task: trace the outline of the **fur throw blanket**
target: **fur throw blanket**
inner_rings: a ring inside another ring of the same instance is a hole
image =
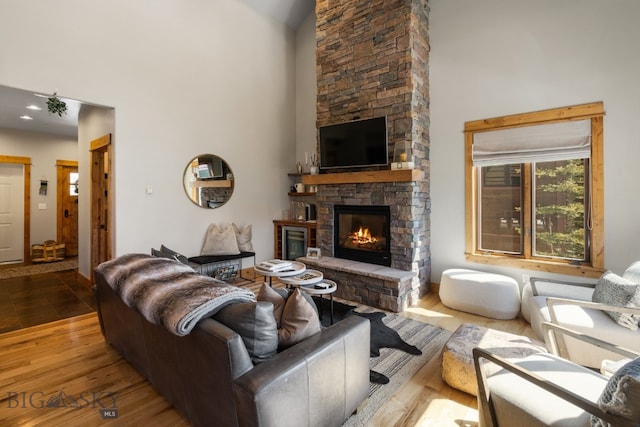
[[[163,326],[176,335],[183,336],[188,334],[201,319],[211,316],[227,305],[240,302],[255,302],[255,296],[252,291],[227,284],[216,279],[196,273],[191,267],[174,260],[141,254],[127,254],[101,264],[95,270],[103,275],[110,286],[128,306],[140,313],[150,322]]]

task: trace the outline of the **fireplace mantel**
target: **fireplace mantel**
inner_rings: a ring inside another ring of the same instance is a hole
[[[306,175],[302,176],[302,183],[308,185],[337,184],[364,183],[399,182],[408,182],[421,181],[423,178],[423,171],[418,169],[399,169],[397,170],[365,171],[359,172],[330,173],[315,175]]]

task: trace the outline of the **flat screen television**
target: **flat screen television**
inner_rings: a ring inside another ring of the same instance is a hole
[[[386,117],[375,118],[354,121],[333,125],[319,127],[320,169],[378,166],[388,164],[388,149]]]

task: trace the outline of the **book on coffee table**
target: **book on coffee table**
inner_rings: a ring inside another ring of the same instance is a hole
[[[259,268],[273,272],[285,270],[292,266],[292,262],[287,260],[271,259],[273,260],[263,261],[258,264]]]

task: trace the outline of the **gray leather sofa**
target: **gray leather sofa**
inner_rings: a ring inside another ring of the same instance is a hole
[[[169,332],[162,326],[155,325],[127,306],[111,288],[100,273],[96,272],[96,296],[102,333],[107,341],[174,406],[195,426],[340,426],[369,395],[369,357],[370,325],[368,320],[358,316],[350,316],[342,321],[254,366],[240,336],[230,328],[211,318],[203,319],[188,336],[180,337]]]

